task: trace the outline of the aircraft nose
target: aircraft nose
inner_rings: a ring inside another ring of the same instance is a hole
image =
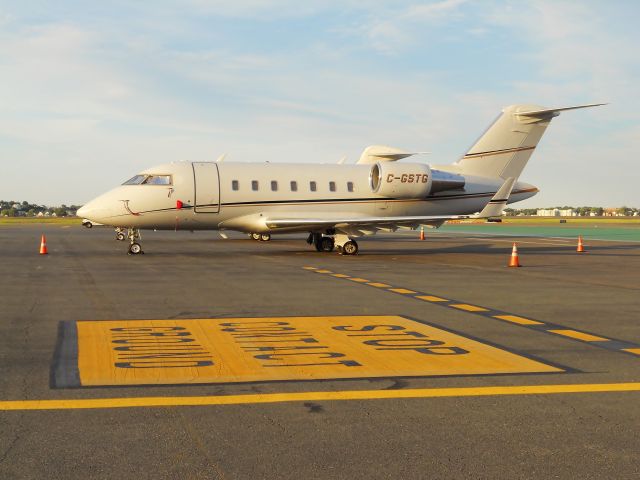
[[[97,217],[99,213],[99,209],[95,207],[97,206],[95,201],[90,201],[77,210],[77,216],[79,217],[86,218],[97,221]]]
[[[87,217],[87,213],[91,211],[89,210],[91,209],[87,208],[87,205],[85,205],[83,206],[77,210],[77,216],[80,217],[85,218]]]
[[[100,198],[97,198],[87,203],[83,206],[77,211],[77,216],[82,218],[86,218],[99,223],[104,223],[111,213],[109,208],[106,207],[110,206]]]

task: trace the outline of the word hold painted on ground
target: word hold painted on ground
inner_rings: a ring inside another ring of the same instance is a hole
[[[383,377],[499,374],[508,373],[559,372],[558,368],[416,321],[398,316],[339,316],[331,317],[244,318],[157,320],[76,321],[79,383],[84,386],[252,382],[257,381],[302,380]]]

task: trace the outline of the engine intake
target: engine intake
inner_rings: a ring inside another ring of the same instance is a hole
[[[385,197],[402,199],[421,198],[428,196],[431,192],[433,182],[430,166],[425,164],[385,162],[383,163],[376,163],[372,168],[370,174],[370,185],[373,192]]]

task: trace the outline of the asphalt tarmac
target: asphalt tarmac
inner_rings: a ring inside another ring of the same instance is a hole
[[[125,243],[115,241],[111,229],[32,225],[0,227],[0,479],[61,478],[174,479],[491,478],[639,478],[640,467],[640,243],[588,241],[585,254],[577,254],[575,238],[480,236],[428,230],[425,242],[414,232],[361,239],[359,255],[351,257],[316,252],[299,236],[276,236],[269,242],[255,242],[237,234],[225,241],[213,232],[143,232],[144,255],[128,256]],[[136,354],[115,348],[185,339],[199,351],[186,358]],[[513,240],[517,241],[522,268],[507,268]],[[46,234],[49,255],[38,255],[41,233]],[[292,344],[278,343],[289,334],[300,334]],[[291,350],[266,349],[271,341]],[[299,350],[308,345],[320,350]]]

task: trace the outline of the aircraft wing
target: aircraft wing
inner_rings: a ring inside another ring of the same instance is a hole
[[[384,217],[340,217],[318,218],[267,218],[264,223],[271,229],[296,230],[305,231],[332,228],[350,235],[359,235],[372,234],[379,230],[388,231],[394,231],[402,227],[407,228],[416,227],[420,225],[428,225],[439,226],[447,220],[470,218],[466,215],[450,215],[448,216],[406,216]]]
[[[440,226],[446,221],[473,218],[481,218],[498,217],[502,215],[503,210],[507,203],[516,180],[514,177],[508,177],[479,214],[473,215],[423,216],[360,217],[298,218],[266,218],[265,223],[269,229],[310,230],[321,228],[327,229],[332,228],[346,232],[360,231],[374,233],[378,230],[395,230],[401,227],[416,227],[420,225],[429,225]]]

